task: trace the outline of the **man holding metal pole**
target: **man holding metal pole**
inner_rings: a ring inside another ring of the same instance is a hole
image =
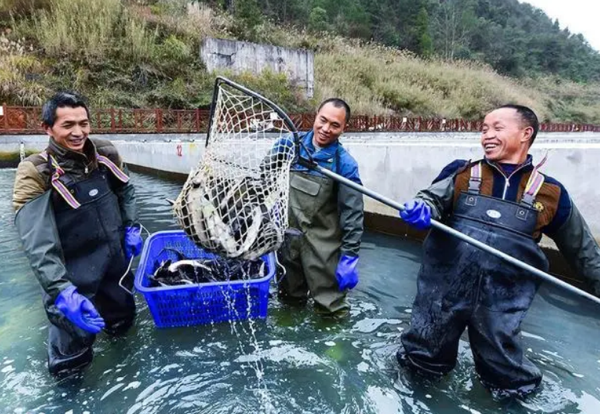
[[[414,199],[405,204],[400,214],[406,222],[420,229],[429,229],[432,219],[441,220],[450,227],[545,272],[549,264],[538,244],[543,233],[552,238],[571,266],[589,282],[595,295],[600,296],[600,250],[587,225],[562,184],[540,173],[528,153],[539,129],[538,119],[531,109],[517,105],[507,105],[490,112],[485,119],[481,136],[484,158],[476,162],[455,161],[445,168],[429,188],[420,191]],[[449,373],[455,367],[460,336],[467,327],[477,373],[485,386],[500,396],[525,395],[535,391],[541,382],[542,374],[524,355],[520,338],[520,325],[532,302],[540,282],[525,270],[509,263],[435,227],[424,242],[424,256],[418,279],[418,292],[414,303],[410,329],[402,335],[402,346],[397,355],[400,364],[435,377]]]

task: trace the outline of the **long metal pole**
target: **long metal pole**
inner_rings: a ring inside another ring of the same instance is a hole
[[[528,271],[545,281],[572,293],[586,298],[600,305],[600,299],[553,276],[528,264],[514,258],[490,246],[464,234],[436,220],[431,220],[431,226],[454,236],[465,242],[504,260],[518,267]],[[319,166],[315,163],[301,159],[301,162],[308,167],[317,171],[324,175],[333,179],[356,190],[365,195],[400,211],[404,210],[404,206],[395,201],[366,188],[344,177],[324,168]]]

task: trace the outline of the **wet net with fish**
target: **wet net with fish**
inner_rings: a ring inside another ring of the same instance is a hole
[[[207,143],[202,160],[190,174],[174,206],[174,212],[179,223],[189,237],[201,248],[225,257],[253,260],[280,247],[288,224],[287,214],[289,193],[289,171],[295,156],[297,135],[294,125],[283,111],[274,104],[256,93],[223,78],[218,78],[215,87]]]

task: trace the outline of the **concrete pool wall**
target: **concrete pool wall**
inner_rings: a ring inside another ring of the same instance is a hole
[[[478,133],[350,133],[343,136],[344,147],[357,159],[362,179],[365,186],[392,199],[400,201],[408,200],[420,189],[427,186],[447,164],[456,159],[479,159],[482,155]],[[600,133],[546,133],[538,136],[531,152],[537,163],[548,153],[548,159],[541,171],[561,180],[586,219],[596,237],[600,240],[600,209],[596,206],[600,198],[600,185],[596,186],[595,180],[600,178]],[[206,134],[120,134],[97,136],[113,141],[125,161],[134,169],[183,179],[202,157],[206,138]],[[366,224],[369,229],[419,238],[424,234],[415,233],[398,219],[396,211],[373,200],[365,197]],[[15,164],[21,155],[43,150],[48,142],[45,135],[5,135],[0,138],[0,163],[5,166]],[[553,248],[552,240],[543,240],[544,247]]]

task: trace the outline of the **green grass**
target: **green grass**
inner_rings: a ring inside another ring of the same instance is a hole
[[[77,89],[88,97],[94,107],[147,107],[194,108],[210,104],[215,74],[208,74],[199,57],[200,42],[207,37],[235,38],[315,51],[315,98],[309,101],[282,75],[274,73],[227,75],[267,96],[291,112],[312,110],[319,100],[336,95],[347,100],[356,114],[382,115],[391,114],[414,116],[479,119],[493,107],[506,103],[518,103],[531,106],[544,121],[564,121],[600,123],[600,84],[584,85],[556,78],[545,78],[517,80],[501,76],[486,66],[469,62],[447,62],[436,59],[422,59],[410,54],[375,44],[364,44],[326,34],[312,34],[289,27],[278,27],[267,21],[248,30],[232,17],[203,6],[187,6],[183,0],[157,0],[150,6],[138,1],[102,0],[1,0],[4,6],[0,11],[0,25],[10,29],[0,36],[0,102],[17,105],[39,105],[56,89]]]

